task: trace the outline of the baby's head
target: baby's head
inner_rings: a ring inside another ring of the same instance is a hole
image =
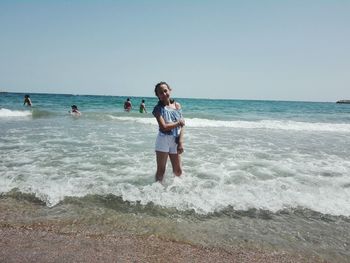
[[[155,90],[154,88],[155,95],[159,98],[158,94],[159,90],[163,87],[166,87],[170,92],[171,90],[171,88],[166,82],[162,81],[155,85]]]

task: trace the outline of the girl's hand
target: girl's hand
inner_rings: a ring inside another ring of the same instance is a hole
[[[178,122],[179,126],[181,127],[185,126],[185,122],[184,119],[180,119]]]
[[[183,145],[182,142],[179,142],[177,148],[177,152],[178,154],[182,154],[184,151]]]

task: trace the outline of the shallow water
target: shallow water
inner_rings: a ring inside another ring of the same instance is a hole
[[[342,233],[349,233],[350,201],[350,105],[340,105],[332,103],[179,99],[186,119],[185,136],[185,152],[183,156],[184,176],[180,178],[173,177],[169,166],[163,186],[154,182],[155,163],[154,142],[157,132],[156,122],[150,113],[142,115],[136,109],[130,113],[122,112],[123,97],[58,95],[52,94],[32,94],[33,108],[29,109],[21,105],[23,94],[8,93],[0,95],[0,192],[5,195],[15,189],[17,194],[30,193],[49,207],[57,208],[72,200],[101,209],[109,208],[128,213],[144,213],[165,221],[167,217],[196,222],[187,224],[183,233],[199,231],[199,236],[193,235],[194,240],[224,244],[235,239],[261,240],[268,244],[299,248],[302,243],[306,249],[320,247],[326,251],[336,251],[349,255],[346,248],[350,238]],[[77,104],[83,115],[77,119],[67,114],[71,104]],[[156,102],[156,98],[145,98],[149,113]],[[130,98],[137,107],[142,98]]]

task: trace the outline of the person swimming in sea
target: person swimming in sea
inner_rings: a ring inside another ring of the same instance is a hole
[[[80,116],[81,114],[81,112],[79,111],[77,106],[76,105],[72,105],[71,107],[71,111],[69,111],[70,114],[76,116]]]
[[[124,109],[126,112],[130,112],[132,108],[132,104],[130,98],[127,98],[127,99],[124,104]]]
[[[139,112],[142,113],[147,113],[147,111],[145,105],[145,100],[143,99],[140,105]]]
[[[32,104],[32,103],[29,95],[25,95],[24,97],[24,101],[23,105],[30,106],[31,108]]]

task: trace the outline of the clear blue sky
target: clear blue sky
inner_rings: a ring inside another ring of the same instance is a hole
[[[350,99],[350,0],[268,1],[208,1],[204,0],[164,1],[30,1],[0,0],[0,90],[12,92],[35,92],[140,96],[153,96],[153,85],[162,79],[172,85],[174,97],[207,98],[330,101],[341,99]]]

